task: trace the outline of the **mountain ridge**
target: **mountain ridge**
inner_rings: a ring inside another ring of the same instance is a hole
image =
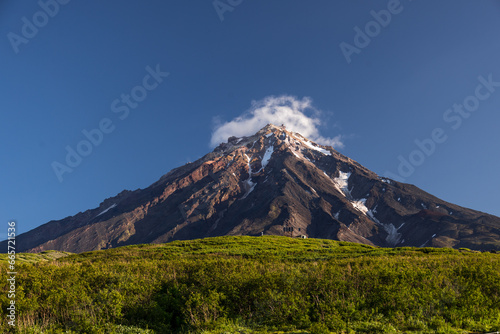
[[[146,188],[133,191],[126,190],[102,202],[99,207],[56,221],[52,221],[18,236],[18,251],[38,252],[50,249],[73,252],[81,252],[141,243],[155,243],[227,235],[255,235],[268,234],[325,238],[386,247],[405,246],[465,247],[480,250],[500,249],[500,218],[446,202],[414,186],[379,176],[357,162],[327,146],[319,145],[302,136],[283,127],[269,124],[253,135],[246,137],[232,137],[198,160],[173,169]]]

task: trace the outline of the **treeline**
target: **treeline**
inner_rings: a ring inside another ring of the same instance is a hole
[[[51,261],[17,264],[16,303],[18,313],[17,332],[22,333],[241,333],[263,333],[275,331],[313,333],[454,333],[500,331],[500,255],[461,250],[422,248],[385,249],[326,240],[299,240],[282,237],[223,237],[158,245],[143,245],[67,256]],[[15,332],[6,324],[7,284],[2,279],[0,300],[2,311],[1,333]],[[6,265],[1,263],[2,273],[7,271]]]

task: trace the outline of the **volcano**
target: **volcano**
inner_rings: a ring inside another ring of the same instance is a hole
[[[142,243],[155,243],[229,235],[282,235],[293,237],[332,239],[385,247],[464,247],[476,250],[500,250],[500,218],[446,202],[412,185],[381,177],[330,147],[320,145],[286,128],[269,124],[254,135],[240,138],[232,137],[199,160],[174,169],[147,188],[123,192],[102,202],[99,207],[56,221],[51,221],[17,237],[18,252],[39,252],[47,250],[67,251],[76,253]]]

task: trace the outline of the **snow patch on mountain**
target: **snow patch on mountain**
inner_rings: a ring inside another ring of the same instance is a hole
[[[107,212],[111,209],[117,206],[116,202],[115,204],[112,205],[100,213],[95,217],[97,217]]]
[[[345,173],[341,171],[339,171],[339,177],[333,179],[334,182],[338,189],[346,196],[350,196],[350,192],[348,189],[348,180],[351,175],[351,173],[349,172]]]
[[[384,231],[385,230],[388,234],[387,238],[386,236],[386,241],[389,245],[394,246],[398,244],[401,239],[402,235],[401,233],[398,233],[398,228],[397,228],[391,223],[387,224],[383,224]]]
[[[306,141],[303,141],[303,142],[306,146],[323,154],[328,155],[332,155],[331,152],[325,149],[315,146],[310,142]]]
[[[266,151],[262,159],[261,166],[262,164],[262,168],[266,168],[265,167],[268,163],[274,151],[274,147],[272,144]]]
[[[374,216],[374,212],[377,212],[374,210],[368,210],[366,213],[367,216],[373,221],[379,224],[381,224],[379,220]]]
[[[356,209],[366,215],[367,215],[368,210],[369,211],[365,204],[366,203],[366,199],[363,198],[363,199],[351,201],[351,203],[355,209]]]
[[[242,199],[245,199],[254,189],[257,184],[253,182],[252,183],[251,177],[252,179],[252,173],[251,160],[246,153],[245,156],[247,159],[249,171],[249,177],[248,179],[244,181],[247,185],[247,189],[248,188]]]

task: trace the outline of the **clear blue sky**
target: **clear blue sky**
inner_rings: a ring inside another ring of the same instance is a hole
[[[421,163],[405,180],[448,201],[500,216],[499,194],[500,184],[500,87],[480,87],[479,76],[500,83],[500,5],[498,1],[432,0],[368,1],[243,0],[219,16],[211,0],[191,1],[149,0],[73,1],[46,9],[53,15],[42,14],[38,1],[5,0],[0,3],[0,74],[0,125],[0,223],[0,237],[5,238],[8,219],[18,220],[18,232],[25,232],[41,224],[97,207],[101,201],[126,189],[145,188],[173,168],[200,157],[211,150],[209,144],[216,119],[223,123],[233,120],[251,107],[251,101],[271,96],[291,95],[301,99],[307,96],[321,113],[320,135],[330,138],[341,135],[344,146],[340,151],[381,175],[390,172],[397,175],[401,157]],[[102,121],[107,132],[93,150],[69,173],[64,173],[61,183],[52,167],[54,161],[65,164],[67,145],[75,149],[85,137],[82,131],[98,128]],[[422,158],[414,141],[431,138],[434,129],[441,129],[446,141],[435,144],[435,152]],[[372,37],[368,46],[358,37],[358,49],[347,62],[340,46],[342,42],[355,46],[355,27],[365,30],[368,24]],[[372,11],[379,12],[389,7],[394,12],[385,27],[373,23]],[[474,111],[466,118],[446,110],[465,100]],[[170,73],[157,82],[149,76],[145,84],[152,90],[145,90],[142,79],[159,64],[159,71]],[[133,91],[141,101],[130,108],[119,99]],[[34,22],[40,26],[37,32],[29,29]]]

